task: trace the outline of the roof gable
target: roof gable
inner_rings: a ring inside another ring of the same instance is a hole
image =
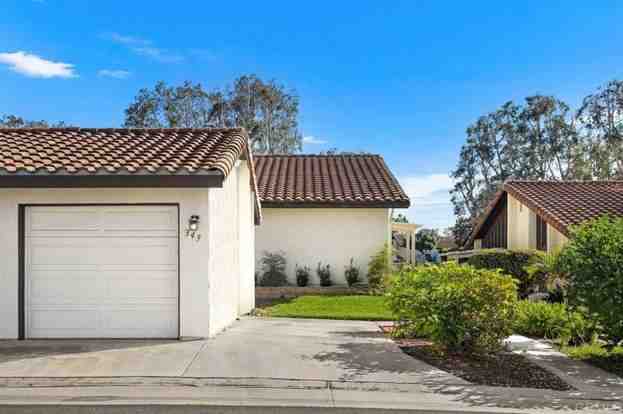
[[[381,157],[377,155],[256,155],[255,167],[258,179],[258,190],[263,206],[268,207],[368,207],[407,208],[411,204],[408,197]]]
[[[504,193],[508,193],[539,215],[552,226],[565,235],[569,236],[569,227],[603,215],[623,216],[623,181],[545,181],[509,180],[503,185],[487,208],[474,229],[466,245],[470,245],[482,229],[488,217],[499,202]]]

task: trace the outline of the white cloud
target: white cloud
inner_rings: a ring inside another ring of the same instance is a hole
[[[406,214],[410,221],[424,226],[428,228],[438,228],[442,229],[451,226],[454,222],[454,216],[449,192],[453,185],[452,179],[446,174],[430,174],[428,175],[408,176],[400,178],[400,182],[408,196],[410,197],[412,206],[407,210]]]
[[[152,43],[148,40],[136,37],[124,35],[114,32],[113,32],[104,36],[117,43],[128,45],[147,45]]]
[[[152,41],[138,37],[125,35],[114,32],[103,35],[103,37],[126,47],[133,52],[139,55],[144,56],[163,63],[177,63],[184,60],[184,56],[174,53],[172,53],[165,49],[154,46]]]
[[[74,70],[74,65],[61,62],[55,62],[44,59],[36,55],[21,51],[10,53],[0,53],[0,62],[9,66],[10,70],[30,77],[41,78],[52,78],[56,77],[63,78],[72,78],[77,76]]]
[[[118,79],[127,79],[131,74],[132,73],[126,70],[115,70],[103,69],[98,71],[98,75],[102,77],[108,77]]]
[[[304,144],[315,145],[319,145],[326,144],[328,141],[316,138],[317,137],[311,136],[306,136],[304,137],[303,137],[302,141]]]
[[[184,57],[180,55],[170,53],[166,50],[150,46],[144,46],[140,47],[132,47],[131,50],[140,55],[148,57],[160,62],[165,63],[177,63],[183,61]]]

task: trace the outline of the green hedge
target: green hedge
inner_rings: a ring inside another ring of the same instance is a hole
[[[544,260],[545,253],[534,250],[483,250],[468,259],[468,264],[480,269],[500,269],[505,274],[512,275],[518,282],[518,293],[520,297],[525,297],[532,292],[537,284],[537,275],[529,273],[526,268],[534,264]]]

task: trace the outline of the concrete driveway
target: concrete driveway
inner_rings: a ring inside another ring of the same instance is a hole
[[[140,377],[239,378],[351,381],[390,383],[468,384],[462,380],[403,354],[395,344],[384,337],[379,331],[377,322],[289,319],[266,319],[249,317],[242,319],[214,339],[190,341],[59,340],[53,341],[0,341],[0,377]]]

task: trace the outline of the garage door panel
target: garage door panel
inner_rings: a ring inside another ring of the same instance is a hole
[[[99,264],[105,264],[109,266],[120,265],[141,265],[147,262],[152,266],[157,265],[175,265],[177,262],[177,250],[176,252],[177,241],[155,243],[146,241],[142,243],[133,239],[131,243],[119,243],[113,246],[109,245],[104,245],[98,250],[97,254]]]
[[[143,265],[147,263],[151,266],[160,265],[177,265],[177,239],[160,239],[156,240],[148,238],[126,239],[76,238],[72,237],[56,238],[45,237],[37,238],[31,238],[30,247],[30,263],[34,266],[66,265],[68,268],[89,265],[105,265],[109,266],[122,265]]]
[[[27,336],[33,338],[158,337],[178,337],[178,225],[177,208],[166,206],[90,206],[86,207],[29,207],[27,215],[26,254]]]
[[[30,299],[30,304],[34,306],[44,304],[67,303],[76,303],[87,302],[92,298],[97,298],[103,286],[98,279],[98,272],[92,271],[38,270],[30,273],[29,283]],[[71,285],[70,289],[66,288]]]
[[[101,319],[100,324],[104,330],[124,332],[147,330],[153,333],[162,330],[166,331],[175,328],[177,321],[174,311],[177,309],[173,306],[140,306],[142,307],[110,309],[101,313]]]
[[[30,251],[29,258],[31,265],[43,267],[64,265],[68,268],[89,265],[95,265],[98,263],[97,259],[100,253],[98,245],[88,241],[79,242],[79,240],[72,241],[66,240],[56,243],[52,240],[43,239],[45,240],[33,240],[30,244]]]
[[[55,304],[91,304],[104,303],[121,304],[139,301],[159,302],[163,300],[167,303],[176,303],[177,297],[177,275],[175,271],[131,272],[122,271],[106,272],[70,271],[33,271],[30,278],[30,305]]]
[[[116,272],[114,273],[105,273],[111,277],[105,279],[106,287],[110,296],[114,296],[120,302],[138,299],[177,299],[177,274],[163,272],[159,274],[141,274],[141,272],[125,276],[126,272]]]
[[[144,209],[137,209],[119,208],[117,209],[104,209],[102,216],[102,230],[109,233],[116,232],[126,232],[133,231],[137,232],[164,233],[175,235],[177,228],[177,214],[169,209],[153,209],[147,213]]]
[[[31,332],[36,333],[39,331],[53,331],[60,332],[82,330],[93,330],[98,324],[98,310],[94,309],[70,307],[57,309],[51,308],[41,308],[33,307],[30,313],[30,324]]]
[[[29,227],[30,233],[44,232],[70,232],[74,231],[85,232],[96,232],[99,228],[99,214],[95,211],[91,210],[73,209],[69,211],[65,208],[47,208],[44,210],[33,210],[30,215]]]

